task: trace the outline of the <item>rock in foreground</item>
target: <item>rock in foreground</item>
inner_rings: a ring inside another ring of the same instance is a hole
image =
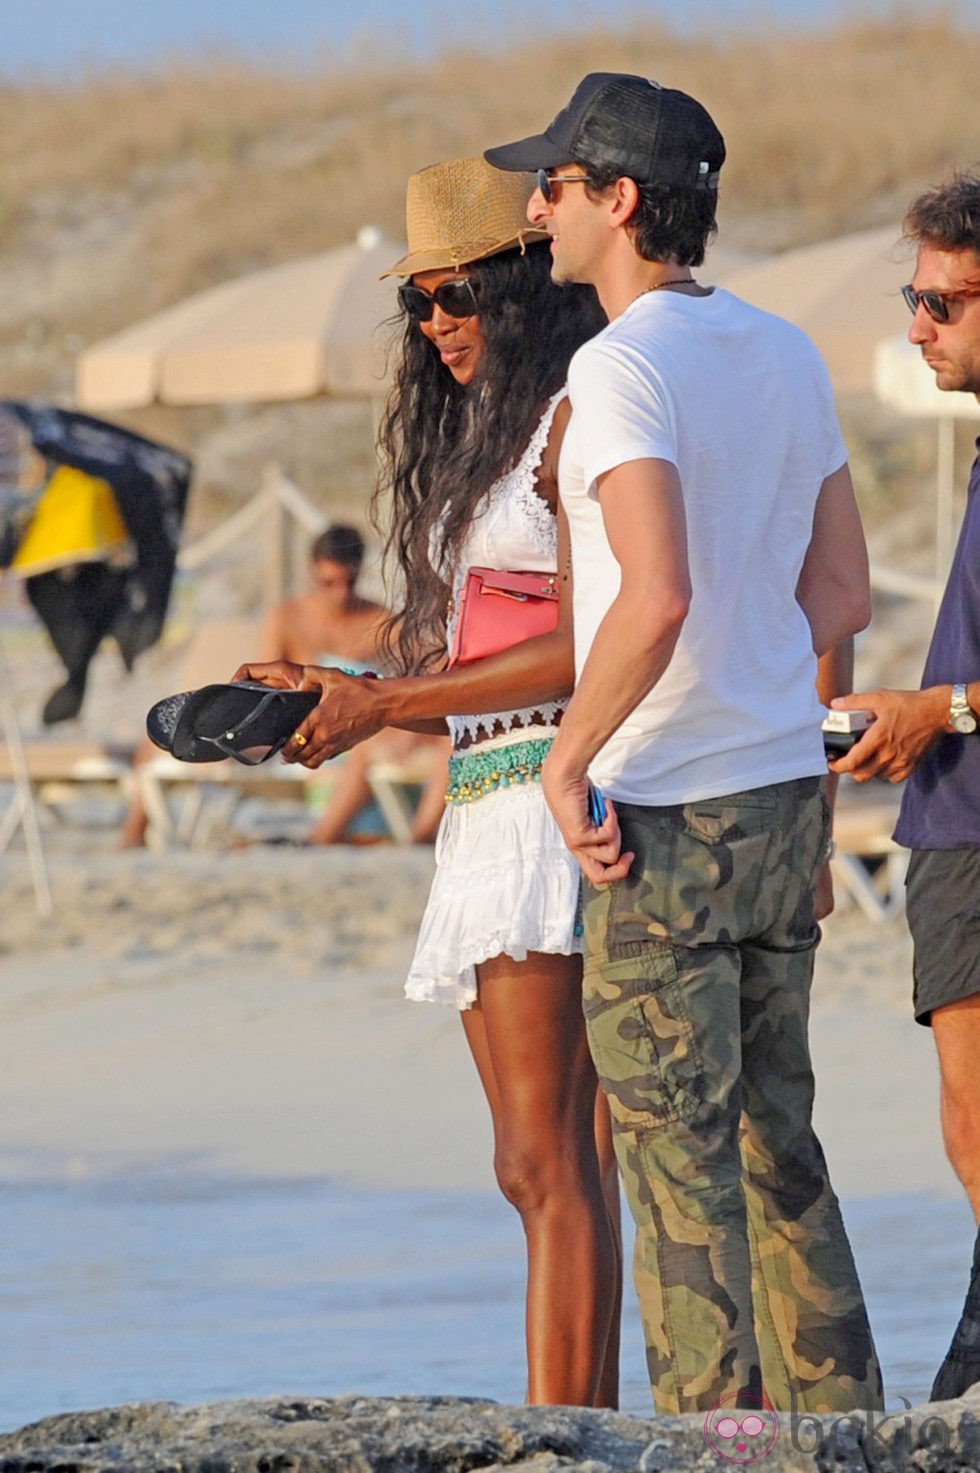
[[[614,1412],[564,1408],[514,1408],[483,1401],[452,1398],[278,1398],[182,1407],[169,1403],[141,1403],[100,1411],[59,1415],[0,1437],[0,1473],[293,1473],[444,1473],[507,1469],[551,1473],[578,1468],[593,1473],[678,1473],[686,1469],[719,1470],[755,1465],[769,1472],[902,1473],[949,1473],[980,1469],[980,1386],[961,1401],[880,1416],[769,1418],[762,1427],[745,1421],[742,1429],[723,1413],[651,1421]]]

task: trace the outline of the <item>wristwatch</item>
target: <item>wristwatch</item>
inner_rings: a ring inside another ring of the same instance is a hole
[[[965,683],[958,683],[952,685],[952,693],[950,707],[950,722],[955,732],[965,735],[976,732],[978,724],[977,716],[969,704],[967,697],[967,687]]]

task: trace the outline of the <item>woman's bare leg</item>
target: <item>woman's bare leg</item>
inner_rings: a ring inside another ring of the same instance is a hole
[[[621,1200],[619,1172],[612,1139],[612,1123],[607,1099],[601,1087],[596,1090],[595,1109],[595,1138],[602,1189],[608,1217],[615,1255],[614,1312],[611,1319],[597,1406],[616,1408],[619,1404],[620,1325],[623,1285],[623,1264],[621,1222]]]
[[[521,1214],[528,1250],[527,1316],[528,1401],[533,1404],[597,1405],[609,1379],[605,1358],[618,1308],[616,1299],[617,1257],[596,1149],[595,1126],[596,1077],[586,1042],[581,1003],[580,959],[537,953],[520,964],[502,955],[478,967],[478,1005],[462,1014],[464,1027],[492,1112],[495,1138],[495,1168],[500,1188]]]

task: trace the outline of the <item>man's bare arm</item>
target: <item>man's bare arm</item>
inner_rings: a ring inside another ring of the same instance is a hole
[[[266,611],[262,624],[258,641],[258,662],[269,662],[288,657],[287,642],[284,636],[284,603],[278,603]]]
[[[812,535],[797,585],[797,598],[808,619],[814,650],[820,657],[868,625],[871,617],[870,581],[866,543],[848,466],[846,464],[824,480],[816,504]]]
[[[852,638],[847,638],[820,657],[818,662],[817,689],[819,698],[825,706],[829,706],[834,698],[850,690],[853,683],[854,657],[854,642]],[[833,882],[828,859],[823,865],[818,876],[816,891],[816,920],[822,920],[834,910]],[[825,788],[832,812],[835,806],[839,779],[835,773],[829,769],[825,780]]]
[[[633,856],[620,854],[619,832],[612,806],[605,823],[598,829],[588,819],[586,774],[589,762],[659,680],[670,661],[690,603],[691,591],[687,554],[685,517],[679,475],[672,463],[653,458],[623,463],[599,479],[599,495],[606,535],[621,572],[620,588],[599,627],[543,772],[545,794],[569,846],[589,879],[601,884],[624,876]]]

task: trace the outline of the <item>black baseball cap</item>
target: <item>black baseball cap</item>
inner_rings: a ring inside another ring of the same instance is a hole
[[[578,86],[570,102],[543,133],[486,151],[484,156],[491,165],[507,171],[532,172],[573,162],[616,170],[618,174],[645,183],[716,188],[725,153],[724,139],[705,108],[690,95],[635,75],[597,72],[587,75]]]

